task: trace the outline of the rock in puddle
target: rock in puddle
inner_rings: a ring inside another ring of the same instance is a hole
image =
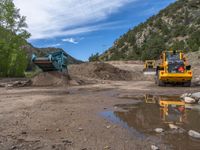
[[[196,100],[190,97],[185,97],[184,99],[185,103],[192,104],[196,102]]]
[[[189,136],[200,139],[200,133],[196,131],[193,130],[189,130],[188,133]]]
[[[175,130],[179,129],[179,127],[173,124],[169,124],[170,129],[175,129]]]
[[[200,99],[200,92],[196,92],[198,93],[194,93],[190,96],[196,99]]]
[[[163,131],[165,130],[161,128],[157,128],[153,130],[156,132],[159,133],[165,132]]]
[[[151,145],[151,150],[158,150],[160,149],[156,146],[155,145]]]
[[[193,94],[191,93],[185,93],[181,95],[180,98],[184,99],[185,97],[189,97]]]

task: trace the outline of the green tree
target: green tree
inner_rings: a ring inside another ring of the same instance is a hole
[[[152,35],[152,37],[145,43],[141,49],[145,50],[142,53],[141,59],[143,60],[154,59],[158,59],[162,51],[166,49],[165,42],[164,38],[161,36],[156,35]]]
[[[23,49],[22,49],[25,44],[26,46],[26,39],[31,35],[24,29],[27,28],[27,24],[25,22],[25,17],[20,15],[19,13],[19,9],[15,8],[15,6],[12,0],[1,0],[0,3],[0,76],[7,77],[19,76],[23,76],[25,70],[27,66],[27,57]]]
[[[194,32],[188,40],[187,42],[189,47],[191,51],[196,51],[200,50],[200,38],[199,34],[200,36],[200,31],[195,31],[197,32]]]
[[[90,63],[91,62],[95,61],[99,61],[99,53],[95,53],[97,54],[92,54],[89,58]]]

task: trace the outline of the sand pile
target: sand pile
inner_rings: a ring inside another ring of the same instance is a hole
[[[32,79],[32,85],[35,86],[67,86],[69,83],[69,77],[67,73],[58,72],[54,71],[56,72],[51,71],[53,72],[43,72],[39,74],[33,78]]]
[[[138,77],[139,79],[140,73],[137,73],[133,75],[132,72],[125,70],[120,69],[114,66],[107,63],[99,62],[94,62],[92,63],[86,63],[78,65],[72,65],[69,67],[69,71],[70,75],[74,76],[78,76],[91,78],[96,79],[109,80],[120,81],[126,81],[133,80],[134,75],[136,79]]]

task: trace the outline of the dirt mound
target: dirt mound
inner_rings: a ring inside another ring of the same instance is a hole
[[[91,78],[98,79],[106,80],[121,81],[119,80],[124,81],[137,80],[141,78],[142,72],[134,72],[126,70],[123,70],[112,65],[107,63],[99,62],[95,62],[91,63],[87,63],[78,65],[73,65],[69,66],[69,71],[70,75],[75,76],[79,76]]]
[[[32,79],[32,85],[35,86],[67,86],[69,83],[69,79],[70,79],[67,73],[58,72],[54,71],[56,72],[43,72],[39,74]]]

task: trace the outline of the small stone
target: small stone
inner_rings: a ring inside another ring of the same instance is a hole
[[[159,148],[157,146],[153,145],[151,145],[151,149],[154,150],[159,150]]]
[[[13,150],[17,148],[16,146],[12,146],[11,149]]]
[[[48,129],[46,128],[43,130],[48,131]]]
[[[185,103],[186,103],[190,104],[195,103],[195,99],[194,99],[190,97],[185,97],[184,99]]]
[[[178,131],[181,135],[183,133],[186,132],[186,130],[182,128],[179,128]]]
[[[184,99],[185,97],[189,97],[193,94],[189,93],[185,93],[181,95],[180,98]]]
[[[107,150],[111,149],[111,147],[109,146],[105,146],[104,149]]]
[[[62,130],[59,128],[57,128],[56,131],[59,132]]]
[[[200,139],[198,138],[200,138],[200,133],[196,131],[192,130],[189,130],[188,132],[189,136],[196,138]]]
[[[79,127],[78,129],[79,131],[83,131],[83,128]]]
[[[164,132],[164,129],[160,128],[156,128],[154,131],[158,133]]]
[[[170,129],[175,129],[175,130],[179,129],[179,127],[173,124],[169,124]]]
[[[105,127],[108,129],[112,127],[109,125]]]
[[[22,131],[21,134],[27,134],[27,132],[26,131]]]
[[[62,141],[64,143],[68,145],[74,144],[73,143],[73,142],[69,140],[66,139]]]

